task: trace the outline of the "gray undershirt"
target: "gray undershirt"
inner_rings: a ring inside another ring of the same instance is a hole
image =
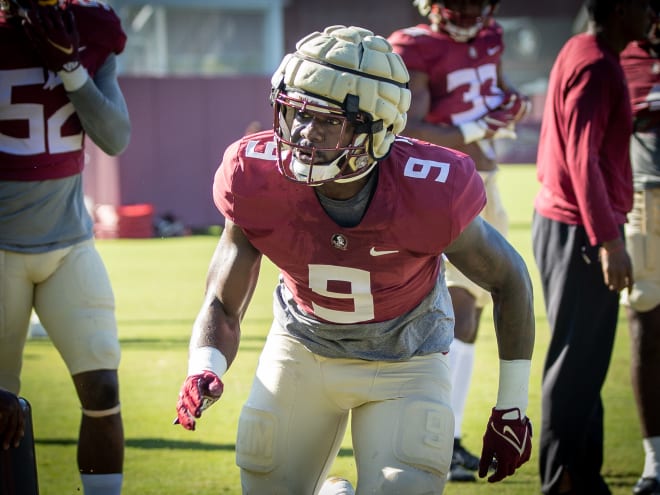
[[[630,153],[633,171],[634,190],[641,191],[647,189],[654,189],[660,187],[660,130],[655,130],[648,132],[637,132],[633,134],[630,143]]]
[[[336,200],[325,196],[317,190],[315,190],[320,203],[326,212],[339,226],[347,228],[353,227],[359,224],[365,213],[376,186],[378,173],[376,168],[371,174],[365,185],[357,195],[345,200]]]

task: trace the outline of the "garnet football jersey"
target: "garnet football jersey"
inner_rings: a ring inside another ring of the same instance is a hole
[[[54,73],[46,70],[22,29],[0,18],[0,46],[7,47],[0,58],[0,180],[41,180],[67,177],[80,172],[83,167],[83,129],[59,77]],[[80,37],[80,60],[92,77],[111,53],[120,54],[124,49],[126,37],[121,27],[119,19],[111,8],[99,2],[88,0],[74,0],[71,5]]]
[[[223,215],[242,228],[251,243],[281,270],[284,282],[301,309],[324,321],[342,324],[385,321],[405,313],[420,303],[436,284],[442,252],[480,212],[485,203],[484,185],[468,155],[408,138],[397,138],[388,157],[378,164],[378,183],[372,199],[360,225],[348,228],[339,227],[323,210],[312,187],[293,182],[283,177],[278,170],[272,130],[238,140],[228,148],[215,177],[214,200]]]
[[[636,133],[630,143],[630,153],[633,170],[634,186],[636,190],[660,187],[660,59],[646,42],[631,42],[620,55],[621,63],[627,78],[633,112],[636,122]]]
[[[396,31],[387,39],[393,45],[393,50],[402,57],[409,71],[419,71],[428,74],[431,103],[426,120],[432,123],[440,123],[456,125],[479,119],[491,110],[496,108],[503,102],[503,92],[497,85],[498,78],[497,70],[504,48],[501,28],[496,22],[491,20],[472,41],[464,43],[455,41],[443,31],[433,31],[429,25],[424,24]]]

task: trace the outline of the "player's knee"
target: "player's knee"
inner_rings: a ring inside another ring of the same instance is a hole
[[[442,492],[446,480],[446,476],[413,467],[404,469],[388,468],[384,468],[381,473],[381,477],[378,481],[377,486],[366,490],[369,493],[378,493],[382,495],[399,495],[404,493],[407,495],[433,495]]]
[[[401,417],[406,418],[397,429],[393,463],[378,472],[375,480],[365,480],[368,485],[366,493],[421,495],[441,493],[444,486],[451,459],[453,444],[454,417],[450,408],[442,403],[419,400],[407,404]]]
[[[236,463],[242,469],[257,474],[268,473],[274,469],[276,456],[277,422],[276,417],[270,412],[244,406],[239,418],[236,448]]]
[[[96,411],[102,411],[114,408],[119,404],[119,388],[117,374],[115,370],[98,370],[78,374],[73,377],[76,385],[83,410]]]

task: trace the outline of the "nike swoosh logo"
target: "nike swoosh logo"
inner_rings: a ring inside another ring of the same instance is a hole
[[[370,251],[370,255],[373,256],[381,256],[390,254],[394,254],[400,252],[397,250],[389,250],[377,251],[373,246]]]
[[[528,428],[525,428],[525,435],[521,443],[521,441],[510,426],[506,425],[502,430],[502,432],[500,432],[496,429],[491,422],[491,428],[495,433],[506,441],[517,451],[519,455],[522,455],[527,441]]]
[[[72,45],[68,47],[65,47],[57,43],[50,39],[47,39],[48,43],[52,45],[53,47],[67,55],[71,55],[72,54],[74,50]]]
[[[487,48],[487,52],[489,56],[491,56],[499,52],[500,51],[500,47],[498,46],[494,46],[496,47]]]

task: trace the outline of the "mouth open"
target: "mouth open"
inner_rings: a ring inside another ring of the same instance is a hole
[[[312,164],[314,157],[315,159],[315,153],[304,151],[299,149],[295,151],[294,155],[296,159],[302,163],[307,164],[307,165]],[[317,156],[316,156],[317,159],[319,157]]]

